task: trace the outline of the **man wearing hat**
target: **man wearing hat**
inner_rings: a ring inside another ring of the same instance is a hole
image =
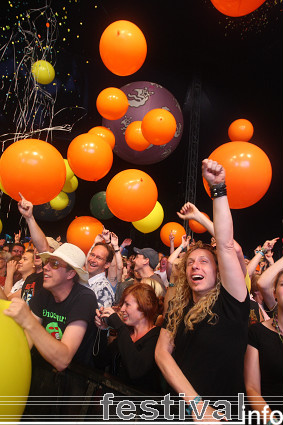
[[[33,366],[39,358],[40,367],[46,367],[46,362],[54,367],[59,371],[64,371],[73,360],[79,364],[92,365],[93,356],[92,351],[97,329],[94,323],[95,312],[98,307],[95,295],[90,289],[78,283],[88,283],[88,274],[83,268],[85,261],[85,255],[82,250],[73,244],[65,243],[53,252],[44,252],[39,254],[44,264],[44,277],[43,288],[32,297],[29,306],[21,299],[14,299],[5,313],[12,318],[25,330],[30,346],[34,345],[36,349],[33,353]]]
[[[166,289],[162,280],[160,276],[154,273],[154,270],[157,266],[159,262],[159,257],[157,251],[151,248],[146,248],[140,249],[135,247],[133,250],[136,254],[134,261],[135,265],[134,270],[140,274],[141,278],[151,278],[157,280],[161,285],[164,290],[165,295]]]

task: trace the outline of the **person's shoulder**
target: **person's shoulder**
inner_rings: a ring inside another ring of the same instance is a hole
[[[78,295],[84,295],[95,298],[95,295],[91,288],[90,288],[87,286],[83,285],[79,283],[76,283],[73,288],[75,293]]]

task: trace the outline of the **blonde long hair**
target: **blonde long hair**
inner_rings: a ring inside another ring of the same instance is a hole
[[[184,320],[186,331],[194,329],[194,325],[200,322],[208,316],[208,322],[212,325],[217,324],[218,318],[216,314],[211,311],[219,295],[221,283],[218,268],[217,256],[214,248],[210,245],[204,244],[199,240],[196,244],[189,249],[182,260],[180,267],[180,272],[178,280],[175,285],[176,289],[174,297],[170,300],[167,329],[171,334],[172,339],[174,340],[178,327],[182,320]],[[187,281],[186,270],[187,259],[190,253],[198,249],[205,249],[212,253],[217,267],[217,275],[215,287],[213,288],[198,301],[193,307],[189,309],[188,313],[184,317],[184,310],[193,298],[192,291]]]

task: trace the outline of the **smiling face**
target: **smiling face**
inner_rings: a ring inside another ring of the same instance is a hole
[[[196,302],[213,288],[215,287],[216,283],[217,272],[217,268],[213,254],[209,251],[205,249],[197,249],[192,251],[187,258],[186,267],[186,274],[187,280],[192,291],[194,300]]]
[[[92,248],[91,252],[88,257],[87,264],[87,270],[89,273],[90,277],[95,276],[105,271],[110,265],[107,261],[108,252],[107,248],[102,245],[97,245]]]
[[[130,294],[126,296],[123,304],[120,311],[122,315],[122,318],[125,324],[129,326],[133,326],[134,327],[139,324],[141,320],[144,320],[144,315],[139,309],[138,304],[134,296]]]

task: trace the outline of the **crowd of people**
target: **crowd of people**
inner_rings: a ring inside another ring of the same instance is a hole
[[[51,371],[55,369],[60,373],[73,363],[103,370],[119,378],[127,385],[135,387],[144,393],[160,395],[169,393],[186,401],[186,416],[195,422],[200,421],[199,413],[205,408],[206,414],[203,420],[225,421],[233,419],[237,412],[233,402],[240,392],[246,395],[251,409],[259,413],[262,423],[283,423],[283,257],[274,262],[272,249],[279,238],[270,239],[256,248],[254,257],[248,261],[233,234],[233,225],[227,197],[224,168],[217,162],[205,159],[202,164],[202,173],[210,188],[213,205],[213,222],[192,203],[186,203],[177,215],[184,220],[195,220],[204,226],[211,235],[211,244],[196,242],[184,234],[180,247],[174,247],[174,234],[170,235],[170,255],[166,256],[149,247],[137,248],[128,237],[119,245],[118,235],[105,228],[96,238],[87,255],[77,246],[45,236],[33,216],[33,205],[22,196],[17,208],[28,224],[31,240],[26,248],[17,237],[11,245],[1,239],[0,264],[0,298],[12,301],[4,313],[14,319],[24,330],[31,349],[33,370],[30,395],[46,395],[53,385]],[[216,416],[215,402],[221,399],[231,401],[232,412]],[[134,254],[125,257],[125,247],[131,247]],[[35,379],[39,370],[44,379]]]

